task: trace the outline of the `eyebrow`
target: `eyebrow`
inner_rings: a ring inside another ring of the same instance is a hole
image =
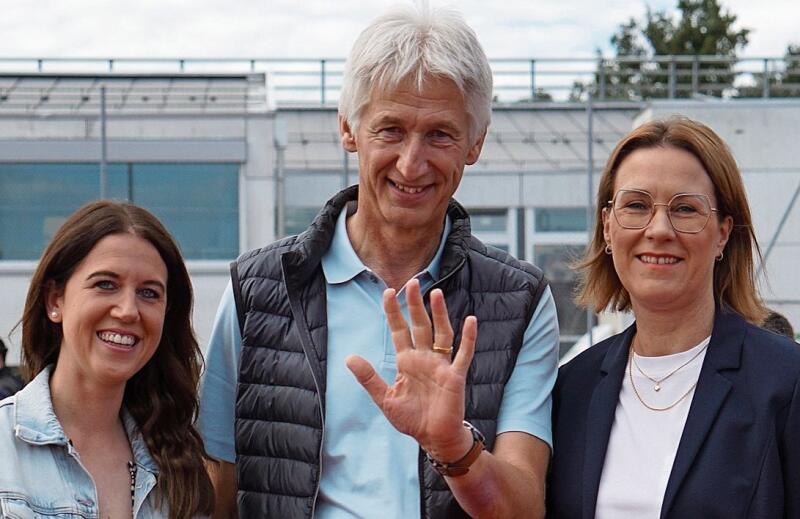
[[[112,271],[97,271],[90,274],[86,279],[90,280],[97,277],[110,277],[114,279],[120,279],[120,276],[116,273]],[[156,280],[147,280],[143,282],[144,285],[148,285],[155,286],[166,292],[166,288],[164,284],[160,281]]]
[[[460,135],[461,133],[458,127],[454,125],[446,119],[442,119],[438,120],[434,120],[427,126],[437,129],[441,129],[446,131],[455,135]],[[401,119],[391,115],[382,115],[370,122],[370,126],[373,127],[387,125],[393,125],[402,126],[403,121]]]

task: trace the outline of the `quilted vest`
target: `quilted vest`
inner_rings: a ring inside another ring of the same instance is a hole
[[[244,518],[313,518],[319,486],[325,413],[327,320],[326,315],[326,283],[319,261],[330,246],[339,212],[357,197],[357,185],[338,193],[330,200],[305,232],[243,255],[231,265],[232,285],[243,339],[236,401],[236,458],[239,514]],[[451,200],[447,211],[452,223],[441,261],[440,280],[433,286],[443,290],[458,346],[463,319],[470,314],[478,317],[479,329],[475,355],[467,377],[465,418],[485,434],[488,450],[493,446],[504,387],[514,368],[525,331],[546,285],[541,270],[485,245],[471,235],[468,216],[462,206]],[[421,500],[421,519],[468,517],[459,506],[442,477],[430,467],[420,449],[418,460]]]

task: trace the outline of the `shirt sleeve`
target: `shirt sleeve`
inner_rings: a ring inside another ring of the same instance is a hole
[[[526,433],[535,436],[548,444],[552,451],[551,414],[552,403],[551,392],[556,380],[559,348],[559,332],[555,304],[549,285],[544,291],[527,327],[515,367],[505,387],[498,418],[497,434],[514,431]]]
[[[238,372],[242,341],[234,299],[232,286],[229,282],[221,299],[204,356],[205,360],[205,370],[201,378],[199,397],[200,405],[197,425],[204,442],[207,453],[214,458],[231,463],[235,463],[235,444],[234,417]]]

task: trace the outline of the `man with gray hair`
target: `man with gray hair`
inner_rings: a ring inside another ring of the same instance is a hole
[[[474,33],[457,13],[406,8],[379,17],[357,39],[346,63],[339,109],[339,129],[344,150],[358,153],[359,184],[334,195],[305,232],[240,256],[231,266],[231,283],[222,299],[207,352],[199,424],[209,454],[220,462],[209,467],[217,494],[217,517],[240,517],[321,518],[543,517],[544,480],[550,453],[550,392],[556,376],[558,333],[553,298],[540,270],[479,242],[470,232],[468,213],[452,199],[466,166],[478,161],[490,120],[492,79],[488,61]]]

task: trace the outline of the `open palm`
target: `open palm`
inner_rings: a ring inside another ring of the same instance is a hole
[[[388,385],[367,361],[357,356],[348,357],[347,365],[392,425],[401,432],[414,437],[422,447],[437,459],[458,458],[464,444],[463,426],[465,399],[464,391],[467,372],[473,356],[477,331],[477,320],[471,316],[465,320],[459,349],[452,361],[448,350],[452,350],[453,334],[442,292],[436,288],[430,295],[433,326],[425,309],[418,280],[411,280],[406,286],[408,308],[412,323],[410,328],[404,319],[394,289],[386,289],[383,302],[397,355],[397,375],[393,385]]]

